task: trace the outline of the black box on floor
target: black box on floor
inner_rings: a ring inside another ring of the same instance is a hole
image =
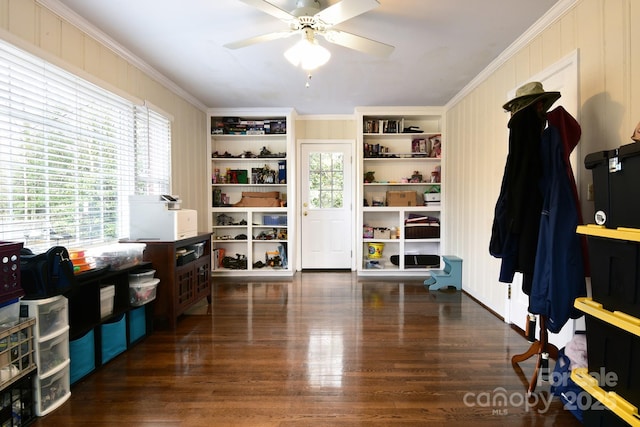
[[[603,305],[604,308],[610,311],[621,311],[632,316],[640,318],[640,243],[617,239],[589,236],[587,238],[591,270],[591,284],[593,300]]]
[[[586,155],[584,162],[586,168],[592,171],[594,194],[595,220],[597,224],[604,225],[608,228],[628,227],[633,228],[640,228],[640,142],[620,146],[618,149],[596,152]]]
[[[614,391],[621,397],[636,407],[640,407],[640,337],[611,324],[602,321],[586,313],[585,317],[586,326],[588,370],[591,375],[598,378],[599,386],[606,391]]]

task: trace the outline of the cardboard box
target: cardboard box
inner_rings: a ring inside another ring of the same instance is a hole
[[[387,206],[417,206],[417,195],[416,191],[387,191],[386,196]]]

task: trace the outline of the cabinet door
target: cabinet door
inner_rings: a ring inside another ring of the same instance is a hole
[[[176,268],[176,299],[175,303],[177,307],[177,313],[181,313],[195,298],[196,282],[196,272],[193,267],[193,264],[189,264]]]

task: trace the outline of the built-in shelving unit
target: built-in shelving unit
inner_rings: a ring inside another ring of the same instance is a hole
[[[295,111],[291,109],[210,109],[208,113],[210,134],[208,151],[211,157],[209,179],[211,184],[209,226],[212,233],[212,274],[217,275],[293,275],[293,267],[294,218],[293,211],[295,201],[294,162],[294,139]]]
[[[444,219],[442,204],[444,200],[444,181],[442,177],[442,159],[445,149],[442,132],[442,109],[438,107],[358,107],[356,112],[358,147],[358,175],[360,182],[358,186],[357,245],[358,273],[362,275],[423,275],[428,269],[441,265],[412,265],[408,260],[418,255],[441,255],[442,249],[440,234],[441,224]]]

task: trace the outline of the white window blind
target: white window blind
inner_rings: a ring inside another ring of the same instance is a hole
[[[128,236],[128,196],[134,194],[160,194],[169,192],[171,123],[159,114],[116,95],[6,43],[0,41],[0,240],[22,241],[31,249],[45,249],[55,244],[70,246],[84,246]]]

